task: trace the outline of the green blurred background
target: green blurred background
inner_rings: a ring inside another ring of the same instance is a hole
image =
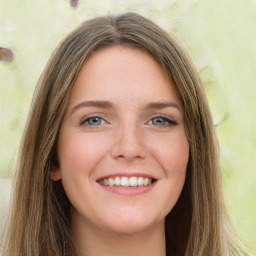
[[[190,53],[204,83],[216,125],[221,146],[221,160],[225,195],[232,222],[239,236],[252,254],[256,256],[256,113],[256,0],[125,0],[81,0],[77,9],[71,8],[69,0],[0,0],[0,47],[9,47],[14,53],[14,60],[9,63],[0,62],[0,181],[0,194],[4,197],[8,197],[8,183],[13,175],[15,161],[23,128],[25,124],[34,88],[41,73],[51,53],[61,39],[70,31],[84,20],[101,14],[131,11],[139,13],[151,19],[178,37]]]

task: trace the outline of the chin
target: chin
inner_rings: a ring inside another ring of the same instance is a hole
[[[152,218],[153,217],[145,218],[145,214],[144,216],[139,214],[133,215],[129,214],[131,215],[126,214],[125,216],[119,216],[118,218],[110,219],[113,221],[106,223],[105,227],[107,231],[108,230],[115,233],[125,235],[131,235],[145,231],[157,226],[161,224],[159,223],[164,223],[164,220],[160,221]]]

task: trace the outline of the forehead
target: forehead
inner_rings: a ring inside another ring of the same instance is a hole
[[[86,99],[91,100],[97,100],[101,99],[113,101],[129,101],[134,103],[137,100],[142,101],[164,101],[173,100],[178,101],[173,89],[171,81],[167,74],[150,54],[143,50],[135,48],[131,48],[124,46],[112,46],[99,51],[93,54],[85,63],[82,67],[78,75],[71,93],[70,102],[78,102]]]

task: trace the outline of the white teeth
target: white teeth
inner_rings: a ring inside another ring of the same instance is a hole
[[[148,178],[145,178],[143,183],[144,185],[148,185],[149,181]]]
[[[116,186],[120,186],[121,185],[121,181],[120,177],[116,177],[115,180],[115,184]]]
[[[104,185],[107,186],[118,186],[129,187],[146,186],[152,184],[152,179],[147,177],[138,177],[135,176],[131,177],[116,177],[100,180],[99,179],[99,183]]]
[[[137,177],[130,177],[129,180],[129,185],[134,187],[137,186]]]
[[[149,179],[147,178],[145,178],[143,183],[146,187],[149,183]]]
[[[121,180],[121,186],[128,187],[129,185],[129,181],[128,177],[122,177]]]
[[[143,177],[139,177],[138,180],[138,186],[143,186],[144,182],[144,181]]]
[[[115,182],[113,178],[109,178],[108,181],[109,186],[114,186],[115,184]]]

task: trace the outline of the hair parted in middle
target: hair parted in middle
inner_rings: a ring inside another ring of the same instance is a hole
[[[224,208],[221,186],[220,170],[218,162],[218,147],[212,119],[205,94],[198,75],[187,53],[176,39],[153,22],[135,13],[127,13],[119,15],[108,15],[91,19],[85,22],[64,39],[53,54],[42,75],[36,89],[29,117],[23,137],[17,170],[18,174],[11,223],[9,230],[8,244],[10,249],[9,255],[18,256],[46,255],[53,256],[73,255],[72,250],[72,244],[69,232],[70,214],[70,204],[60,181],[55,182],[50,178],[50,173],[53,166],[58,166],[58,159],[56,151],[59,131],[73,85],[80,70],[83,65],[91,55],[105,48],[118,45],[140,49],[149,53],[169,75],[174,90],[183,108],[183,116],[185,129],[190,148],[190,152],[185,185],[178,201],[166,218],[166,243],[167,255],[181,255],[192,256],[237,255],[238,251],[229,236],[229,232],[225,223]]]

